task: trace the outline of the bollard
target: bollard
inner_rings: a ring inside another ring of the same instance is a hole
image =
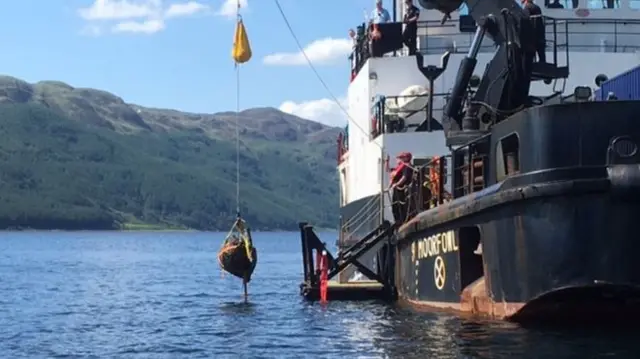
[[[327,252],[323,249],[321,260],[320,288],[320,299],[321,303],[327,303],[328,279],[328,267]]]

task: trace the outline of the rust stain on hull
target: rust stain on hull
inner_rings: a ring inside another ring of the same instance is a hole
[[[460,302],[450,302],[426,301],[410,299],[401,295],[399,299],[399,304],[410,307],[412,309],[419,312],[442,312],[482,317],[501,320],[510,320],[515,317],[526,305],[526,303],[518,303],[496,302],[491,299],[487,293],[484,278],[481,278],[467,287],[462,293],[460,298]]]
[[[561,288],[539,296],[526,303],[514,302],[497,302],[490,298],[487,292],[484,279],[481,278],[464,289],[460,297],[460,302],[444,302],[409,299],[401,294],[399,301],[400,305],[407,306],[418,312],[442,312],[456,314],[465,317],[478,317],[497,320],[503,320],[523,324],[591,324],[595,323],[599,324],[615,323],[619,325],[627,323],[636,323],[640,318],[640,288],[633,286],[609,285],[580,286]]]
[[[496,319],[506,319],[508,320],[519,312],[525,305],[525,303],[496,302],[488,295],[486,283],[484,277],[474,282],[464,289],[461,295],[461,311],[476,315],[487,316]]]

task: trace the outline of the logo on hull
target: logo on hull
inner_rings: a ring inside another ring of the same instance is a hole
[[[438,290],[443,290],[446,280],[446,270],[444,261],[441,256],[437,256],[434,261],[434,284]]]

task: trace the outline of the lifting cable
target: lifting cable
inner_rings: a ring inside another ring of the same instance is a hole
[[[278,0],[274,0],[283,20],[296,44],[301,54],[302,54],[308,65],[333,101],[346,116],[347,118],[348,124],[353,124],[361,132],[368,137],[368,134],[353,118],[340,102],[330,89],[329,87],[315,67],[310,59],[292,27],[281,5]],[[384,152],[384,148],[378,143],[374,141],[371,141],[379,148]],[[415,167],[407,164],[407,166],[415,171],[424,166]],[[428,90],[432,92],[432,89]]]
[[[274,0],[283,20],[301,53],[305,59],[308,65],[314,73],[318,80],[331,98],[340,109],[347,117],[348,123],[351,123],[357,127],[363,134],[368,135],[366,131],[351,117],[349,113],[340,102],[337,98],[332,92],[324,80],[317,70],[308,56],[304,48],[301,44],[287,17],[283,9],[278,0]],[[379,148],[383,149],[381,145],[376,142],[374,142]]]
[[[234,63],[236,75],[236,116],[235,120],[236,150],[236,216],[239,220],[241,218],[240,203],[240,132],[239,128],[240,108],[240,63],[234,53]],[[242,19],[240,13],[240,0],[237,0],[236,13],[236,21],[241,23]],[[237,34],[234,39],[234,51],[238,41]]]
[[[239,128],[240,108],[240,64],[236,62],[235,64],[236,80],[236,116],[235,120],[236,150],[236,216],[238,219],[241,218],[240,200],[240,132]],[[238,19],[240,19],[239,10],[239,0],[238,3]]]
[[[278,0],[274,0],[275,4],[277,7],[283,20],[296,44],[300,52],[303,56],[311,70],[313,71],[318,80],[335,103],[346,116],[347,118],[348,124],[352,124],[365,135],[368,136],[368,134],[353,118],[340,102],[330,89],[329,87],[317,70],[308,56],[291,25],[281,5]],[[404,164],[415,171],[426,166],[427,164],[416,167],[408,164]],[[385,151],[381,144],[371,140],[381,150],[384,158]],[[392,202],[391,197],[389,192],[387,192],[390,202]],[[429,89],[429,91],[433,91],[433,89]]]
[[[242,278],[243,282],[245,301],[248,295],[247,285],[256,266],[257,262],[257,252],[253,244],[249,228],[241,216],[240,175],[240,66],[250,60],[252,56],[251,48],[245,28],[240,13],[240,1],[237,0],[236,25],[232,50],[232,58],[234,62],[236,74],[235,78],[236,84],[236,114],[235,118],[236,148],[236,218],[229,232],[223,242],[217,256],[219,264],[222,270],[230,273],[237,277]]]
[[[245,245],[247,256],[250,260],[253,260],[252,251],[253,244],[251,239],[245,221],[241,218],[240,175],[240,95],[241,88],[240,75],[240,68],[242,64],[247,62],[251,59],[252,54],[249,42],[240,12],[241,6],[239,0],[236,0],[236,27],[232,54],[236,75],[235,79],[236,83],[236,114],[235,119],[236,151],[236,219],[223,245],[226,245],[227,240],[234,238],[234,232],[236,232]]]
[[[306,61],[309,67],[313,72],[332,100],[347,117],[348,124],[353,124],[359,131],[368,136],[368,134],[353,118],[340,102],[330,89],[329,87],[317,70],[308,56],[291,25],[281,5],[278,0],[274,0],[283,20],[296,44],[300,52]],[[372,141],[374,144],[384,152],[384,148],[379,143]],[[414,170],[418,170],[418,168],[408,165]]]

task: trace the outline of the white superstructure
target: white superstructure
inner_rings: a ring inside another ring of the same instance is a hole
[[[341,207],[345,208],[350,204],[372,196],[379,196],[382,189],[387,187],[389,179],[384,167],[388,156],[393,166],[397,154],[403,151],[410,151],[415,158],[427,158],[446,154],[444,131],[416,132],[414,127],[407,127],[403,132],[372,134],[373,107],[377,96],[386,96],[387,111],[405,100],[395,98],[405,91],[417,94],[413,110],[425,107],[426,99],[422,94],[430,90],[426,79],[417,68],[415,57],[406,55],[406,48],[397,53],[375,58],[368,58],[353,77],[348,90],[348,103],[350,116],[354,122],[349,124],[345,149],[341,149],[338,169],[340,177]],[[548,95],[555,91],[571,94],[576,86],[588,86],[595,88],[594,78],[600,73],[611,77],[640,64],[640,0],[623,0],[609,2],[578,0],[574,9],[572,0],[559,2],[567,9],[543,9],[544,15],[555,19],[555,30],[547,24],[547,41],[556,43],[557,53],[550,46],[546,62],[552,62],[557,55],[557,66],[565,66],[568,61],[570,74],[567,80],[545,85],[542,81],[532,83],[531,95]],[[418,50],[424,57],[424,64],[439,65],[442,54],[447,51],[452,52],[447,69],[435,82],[434,93],[449,93],[455,80],[460,60],[467,54],[474,32],[460,32],[460,13],[452,13],[452,19],[441,25],[442,14],[434,10],[422,9],[418,34]],[[487,37],[481,48],[475,74],[482,77],[486,64],[494,55],[494,46]],[[426,110],[422,110],[405,119],[405,124],[418,123],[426,118]],[[442,96],[434,99],[434,118],[438,120],[445,100]],[[397,19],[401,19],[404,11],[403,2],[398,0]],[[387,203],[384,218],[392,220],[391,212]],[[612,4],[615,8],[602,8]]]

